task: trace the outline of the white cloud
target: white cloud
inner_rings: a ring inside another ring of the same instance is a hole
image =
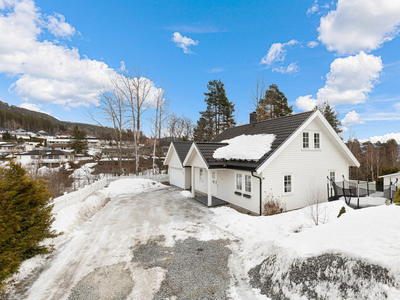
[[[382,136],[374,136],[370,138],[370,141],[373,143],[375,143],[379,141],[381,142],[385,142],[389,140],[390,139],[394,139],[398,142],[396,143],[400,143],[400,132],[396,133],[392,133],[394,132],[390,133],[389,133]]]
[[[50,115],[51,113],[46,111],[42,111],[40,107],[41,107],[41,104],[37,105],[33,103],[22,103],[19,107],[33,111],[38,112],[44,113]]]
[[[275,68],[272,69],[273,72],[276,72],[284,74],[287,73],[291,74],[293,73],[297,73],[299,72],[299,68],[297,64],[295,63],[291,63],[289,66],[285,67],[282,66]]]
[[[287,52],[286,48],[293,45],[298,44],[298,41],[297,41],[293,39],[286,43],[274,43],[270,48],[267,54],[261,60],[260,64],[264,64],[268,66],[270,66],[273,62],[280,61],[284,61]]]
[[[73,27],[69,24],[65,22],[65,18],[62,14],[55,13],[54,16],[47,16],[48,22],[47,27],[52,34],[57,37],[62,37],[64,38],[75,35],[75,28]]]
[[[297,98],[295,103],[298,109],[305,111],[309,111],[313,109],[318,104],[317,100],[312,98],[312,95],[308,95],[304,96],[301,96]]]
[[[348,104],[355,104],[364,103],[379,77],[383,67],[381,58],[373,55],[368,55],[363,52],[356,55],[343,58],[337,58],[331,65],[330,71],[326,77],[326,82],[324,87],[318,90],[316,99],[314,99],[309,95],[304,97],[300,97],[296,100],[296,104],[299,109],[304,109],[304,107],[309,107],[316,103],[321,104],[327,100],[331,105]]]
[[[184,53],[189,54],[190,54],[193,52],[187,47],[199,45],[198,44],[199,42],[190,38],[186,37],[187,36],[182,36],[179,32],[175,32],[171,40],[180,48],[183,49]]]
[[[313,14],[319,10],[319,6],[317,2],[319,1],[316,0],[313,5],[309,8],[308,9],[306,13],[308,15]]]
[[[115,73],[113,69],[109,68],[105,63],[80,56],[78,49],[55,44],[49,41],[40,42],[38,39],[42,30],[47,25],[43,21],[43,17],[33,1],[29,0],[16,1],[10,0],[0,1],[0,8],[6,9],[8,13],[0,11],[0,72],[9,75],[15,79],[9,90],[22,97],[25,101],[32,100],[38,103],[46,104],[51,103],[62,105],[66,108],[71,107],[86,106],[97,103],[98,88],[108,82],[109,76]],[[58,34],[65,34],[73,32],[66,26],[60,26]],[[60,24],[66,22],[59,18]]]
[[[362,124],[364,124],[364,122],[360,120],[360,115],[353,110],[353,111],[348,112],[344,118],[341,121],[342,126],[346,127],[347,128],[353,125]]]
[[[339,0],[336,9],[331,11],[325,16],[321,18],[320,22],[318,39],[325,45],[329,51],[336,51],[342,54],[354,54],[363,51],[369,52],[382,46],[383,43],[391,40],[399,34],[400,16],[400,1],[394,0]]]
[[[312,48],[314,48],[319,45],[319,43],[315,41],[310,41],[307,43],[307,47]]]
[[[208,73],[219,73],[224,71],[224,69],[220,67],[216,67],[216,68],[211,69],[206,72]]]

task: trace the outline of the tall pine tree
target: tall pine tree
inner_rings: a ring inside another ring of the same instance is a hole
[[[227,98],[224,85],[220,80],[211,80],[207,86],[208,92],[204,93],[206,97],[205,100],[207,107],[206,111],[200,112],[201,116],[194,130],[194,141],[209,141],[227,128],[233,127],[237,124],[234,119],[234,104]]]
[[[338,134],[342,132],[343,131],[339,128],[341,125],[341,123],[338,118],[339,116],[339,114],[335,112],[334,108],[331,106],[330,105],[328,101],[325,101],[322,105],[316,106],[315,106],[314,110],[315,110],[319,109],[322,113],[326,119],[330,124],[332,127]]]
[[[281,92],[276,84],[271,84],[265,92],[264,97],[260,101],[256,110],[258,114],[257,119],[259,121],[261,121],[289,115],[293,114],[293,107],[288,105],[288,101],[286,97],[283,92]]]

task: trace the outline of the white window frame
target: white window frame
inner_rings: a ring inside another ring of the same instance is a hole
[[[243,194],[249,195],[253,195],[253,180],[251,174],[244,172],[235,172],[234,190]],[[246,177],[247,175],[249,179],[250,177],[250,191],[246,190]],[[242,178],[240,179],[241,185],[241,189],[238,189],[237,183],[238,177],[239,176]]]
[[[204,180],[204,178],[203,173],[204,173],[202,168],[199,168],[199,181],[203,182]]]
[[[243,174],[238,172],[236,172],[235,175],[235,180],[234,185],[235,187],[235,191],[242,192],[243,192]],[[238,187],[238,176],[240,176],[240,190]]]
[[[320,131],[316,131],[312,133],[313,137],[313,149],[316,150],[321,150],[322,148],[322,144],[321,142],[322,138],[321,140],[322,135]],[[315,146],[315,134],[318,134],[319,136],[319,146],[317,149]]]
[[[311,146],[310,141],[310,132],[308,131],[303,131],[302,134],[302,140],[301,138],[302,145],[302,149],[306,150],[310,150],[311,149],[310,144]],[[305,147],[305,134],[308,134],[308,147]]]
[[[336,170],[335,169],[332,169],[328,170],[328,178],[331,179],[331,173],[334,173],[334,181],[333,179],[334,183],[336,179]],[[331,181],[329,181],[330,183],[331,185]]]
[[[294,178],[293,173],[286,173],[282,174],[282,187],[283,195],[293,195],[294,193]],[[285,189],[285,178],[286,176],[290,176],[291,186],[291,190],[290,192],[286,192]]]
[[[246,194],[250,194],[251,196],[252,192],[252,176],[247,174],[245,174],[244,177],[244,191]],[[249,185],[250,190],[248,192],[247,187],[246,182],[247,184],[246,178],[250,178],[250,182],[249,180],[250,186]]]

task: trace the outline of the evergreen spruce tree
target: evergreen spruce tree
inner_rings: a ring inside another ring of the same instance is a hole
[[[331,106],[330,106],[329,102],[325,101],[322,105],[317,106],[313,109],[315,110],[319,109],[330,124],[335,131],[335,132],[339,134],[343,131],[339,128],[341,125],[341,123],[338,118],[339,116],[339,114],[335,112],[334,108]]]
[[[293,113],[293,107],[288,105],[288,101],[285,95],[281,92],[276,84],[271,84],[265,92],[263,99],[260,100],[259,106],[256,110],[259,114],[256,119],[259,121],[290,115]]]
[[[12,138],[11,134],[7,131],[2,135],[2,139],[5,140],[11,140]]]
[[[88,145],[86,133],[84,130],[79,130],[78,126],[75,126],[71,135],[72,140],[71,145],[71,149],[73,149],[75,153],[80,154],[87,153],[88,147]]]
[[[0,291],[5,279],[10,275],[17,270],[22,261],[35,255],[47,253],[53,248],[38,244],[44,239],[56,236],[54,232],[49,229],[53,221],[52,212],[52,205],[49,205],[50,201],[50,194],[45,185],[45,181],[32,179],[20,165],[11,162],[9,168],[0,169]]]
[[[220,80],[210,80],[207,86],[208,92],[204,93],[206,97],[205,100],[207,107],[206,111],[200,112],[201,116],[194,130],[194,141],[209,141],[226,129],[236,125],[234,118],[234,104],[227,98],[224,85]]]

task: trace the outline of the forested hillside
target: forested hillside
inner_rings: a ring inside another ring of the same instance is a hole
[[[72,131],[73,127],[77,125],[80,129],[85,131],[90,134],[99,135],[107,130],[95,125],[81,123],[77,123],[61,121],[47,114],[33,111],[5,103],[0,101],[0,128],[15,129],[22,128],[28,130],[44,130],[49,132],[64,131]]]

